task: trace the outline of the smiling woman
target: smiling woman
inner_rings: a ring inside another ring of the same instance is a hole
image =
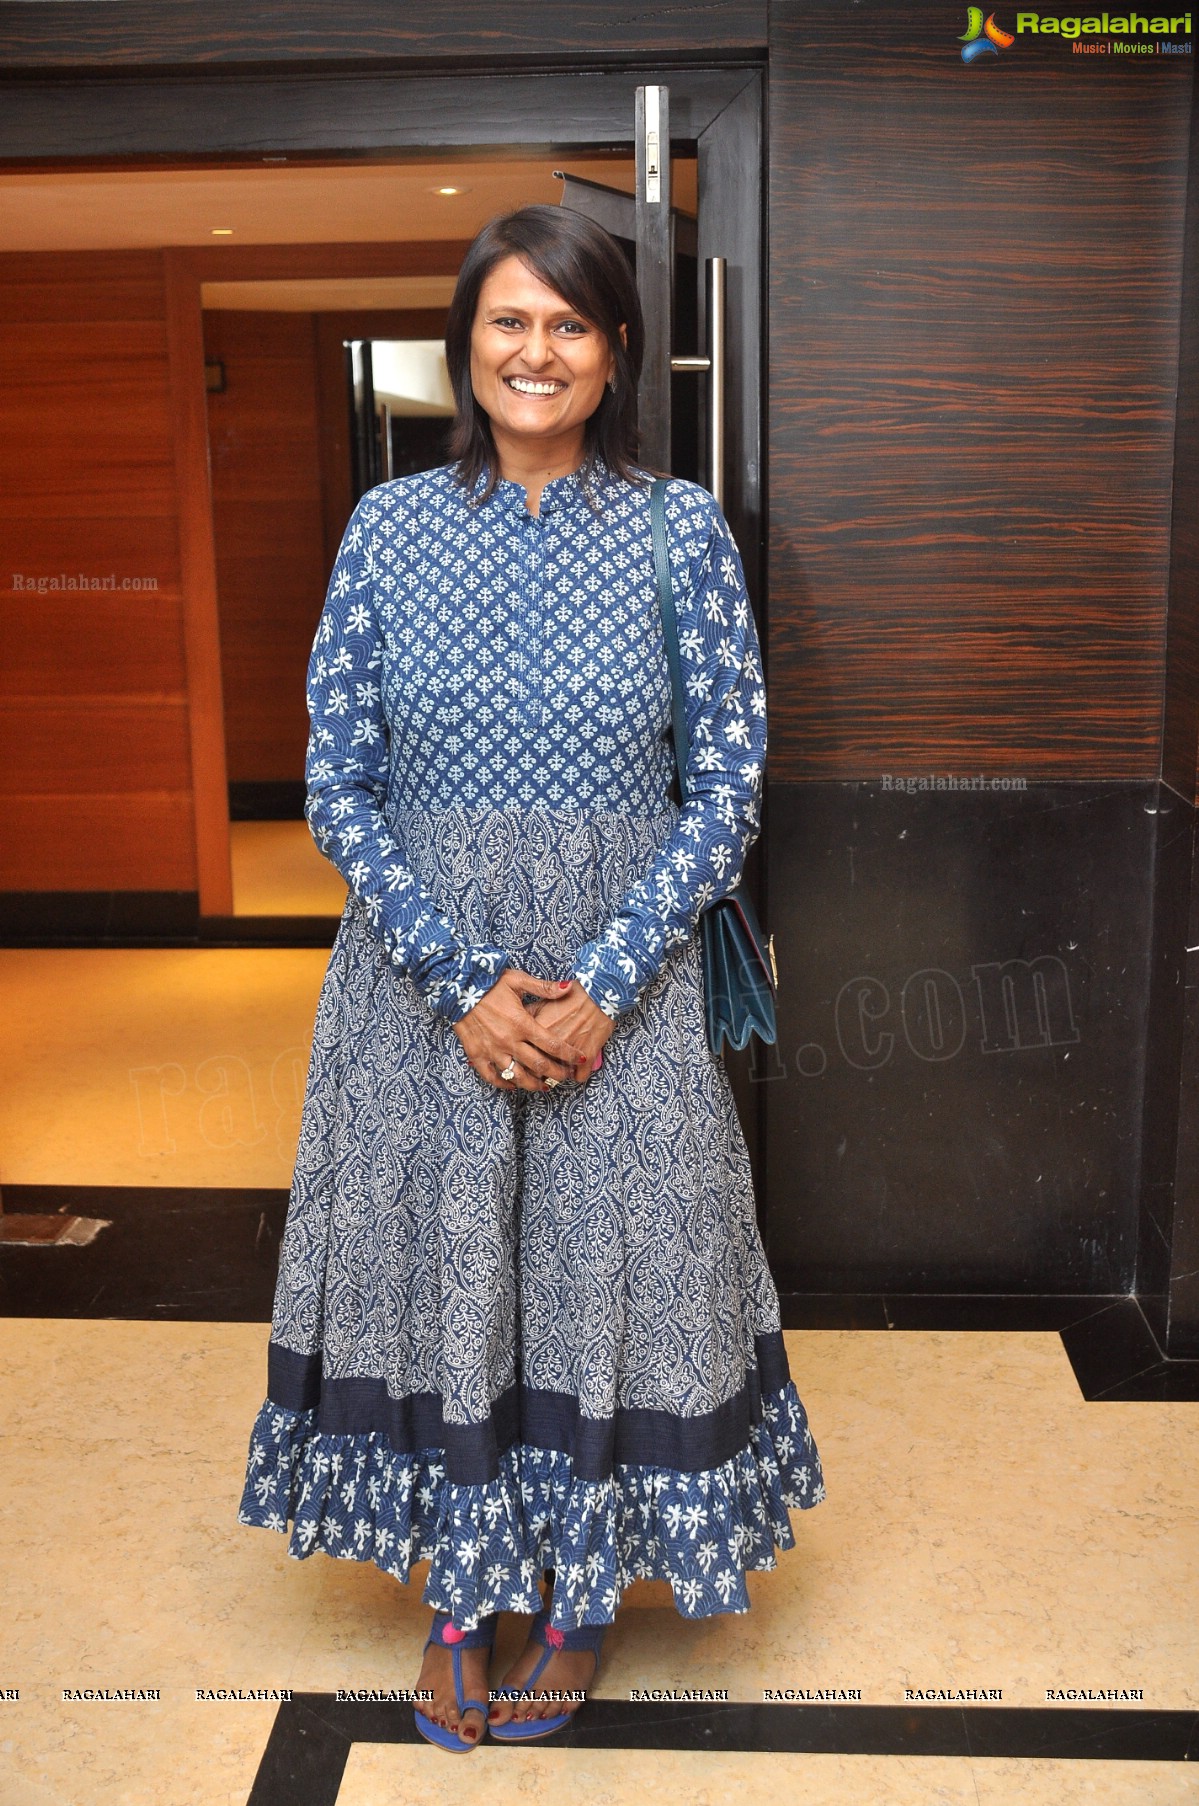
[[[678,478],[664,486],[690,736],[685,804],[672,801],[671,691],[655,575],[648,475],[636,462],[642,323],[628,262],[603,229],[569,210],[535,207],[493,221],[466,255],[447,325],[447,358],[457,406],[453,464],[370,489],[348,523],[311,655],[307,820],[350,887],[320,1002],[275,1300],[266,1398],[252,1434],[242,1521],[292,1531],[292,1551],[372,1560],[402,1581],[427,1557],[425,1599],[437,1611],[417,1685],[433,1697],[415,1716],[421,1735],[461,1754],[487,1734],[511,1742],[560,1730],[594,1678],[604,1631],[633,1580],[663,1578],[687,1618],[749,1610],[746,1577],[795,1541],[787,1511],[824,1498],[820,1459],[786,1361],[776,1294],[758,1232],[749,1159],[726,1069],[708,1044],[697,924],[702,910],[737,886],[757,830],[767,727],[760,653],[737,547],[711,494]],[[501,1610],[525,1614],[529,1635],[488,1708],[488,1654]]]

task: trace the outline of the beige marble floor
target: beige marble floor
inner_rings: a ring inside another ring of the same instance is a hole
[[[319,853],[305,820],[235,822],[230,825],[231,854],[235,915],[341,915],[348,888],[334,866]]]
[[[657,1585],[630,1590],[595,1691],[619,1699],[636,1685],[727,1686],[735,1699],[759,1700],[763,1685],[860,1686],[864,1702],[902,1704],[904,1686],[1002,1686],[1005,1705],[1043,1705],[1046,1686],[1143,1686],[1147,1708],[1199,1705],[1199,1512],[1195,1484],[1199,1407],[1082,1401],[1056,1335],[1034,1333],[790,1332],[788,1354],[825,1462],[828,1499],[793,1518],[797,1542],[773,1574],[753,1576],[751,1614],[690,1625],[680,1621]],[[0,1687],[20,1687],[21,1701],[0,1707],[0,1799],[19,1806],[243,1806],[276,1708],[269,1703],[197,1703],[195,1687],[387,1687],[414,1681],[427,1616],[417,1593],[358,1563],[288,1558],[284,1537],[236,1524],[246,1443],[264,1381],[266,1325],[0,1321],[0,1590],[6,1603]],[[1172,1802],[1193,1797],[1194,1775],[1181,1765],[618,1754],[546,1750],[475,1752],[471,1776],[490,1785],[503,1759],[505,1788],[523,1801],[556,1782],[591,1800],[619,1802],[655,1787],[660,1797],[719,1801],[768,1788],[783,1797],[856,1806],[968,1801],[980,1806],[1048,1806],[1059,1801]],[[464,1773],[423,1745],[354,1748],[338,1806],[445,1797]],[[155,1704],[62,1703],[63,1686],[161,1687]]]
[[[986,1760],[958,1758],[887,1758],[860,1756],[642,1752],[582,1750],[500,1750],[485,1743],[472,1757],[467,1797],[498,1806],[548,1799],[583,1800],[590,1806],[644,1806],[647,1797],[669,1806],[739,1806],[769,1800],[804,1806],[1081,1806],[1194,1806],[1196,1779],[1179,1764]],[[386,1803],[419,1800],[422,1806],[458,1806],[464,1796],[464,1779],[439,1752],[406,1746],[355,1745],[351,1751],[336,1806],[382,1806]]]

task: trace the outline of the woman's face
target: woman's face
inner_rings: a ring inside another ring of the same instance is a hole
[[[581,456],[585,423],[598,407],[616,362],[604,335],[539,278],[520,258],[512,255],[496,265],[482,284],[471,337],[471,380],[475,398],[490,419],[498,450],[552,449],[560,450],[575,439]]]

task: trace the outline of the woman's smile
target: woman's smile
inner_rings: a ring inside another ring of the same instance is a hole
[[[553,396],[561,392],[566,386],[565,382],[536,380],[512,376],[504,379],[508,386],[521,395],[537,397]]]

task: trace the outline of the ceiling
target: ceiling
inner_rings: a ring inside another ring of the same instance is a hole
[[[155,248],[167,245],[249,245],[468,239],[496,213],[530,202],[560,203],[563,185],[552,174],[554,167],[631,193],[635,184],[632,158],[502,159],[378,163],[314,163],[168,169],[118,169],[0,175],[0,244],[7,252]],[[685,212],[695,211],[696,171],[694,160],[677,160],[673,167],[675,205]],[[448,184],[464,190],[445,196],[433,191]],[[214,236],[214,228],[232,229],[229,236]]]

